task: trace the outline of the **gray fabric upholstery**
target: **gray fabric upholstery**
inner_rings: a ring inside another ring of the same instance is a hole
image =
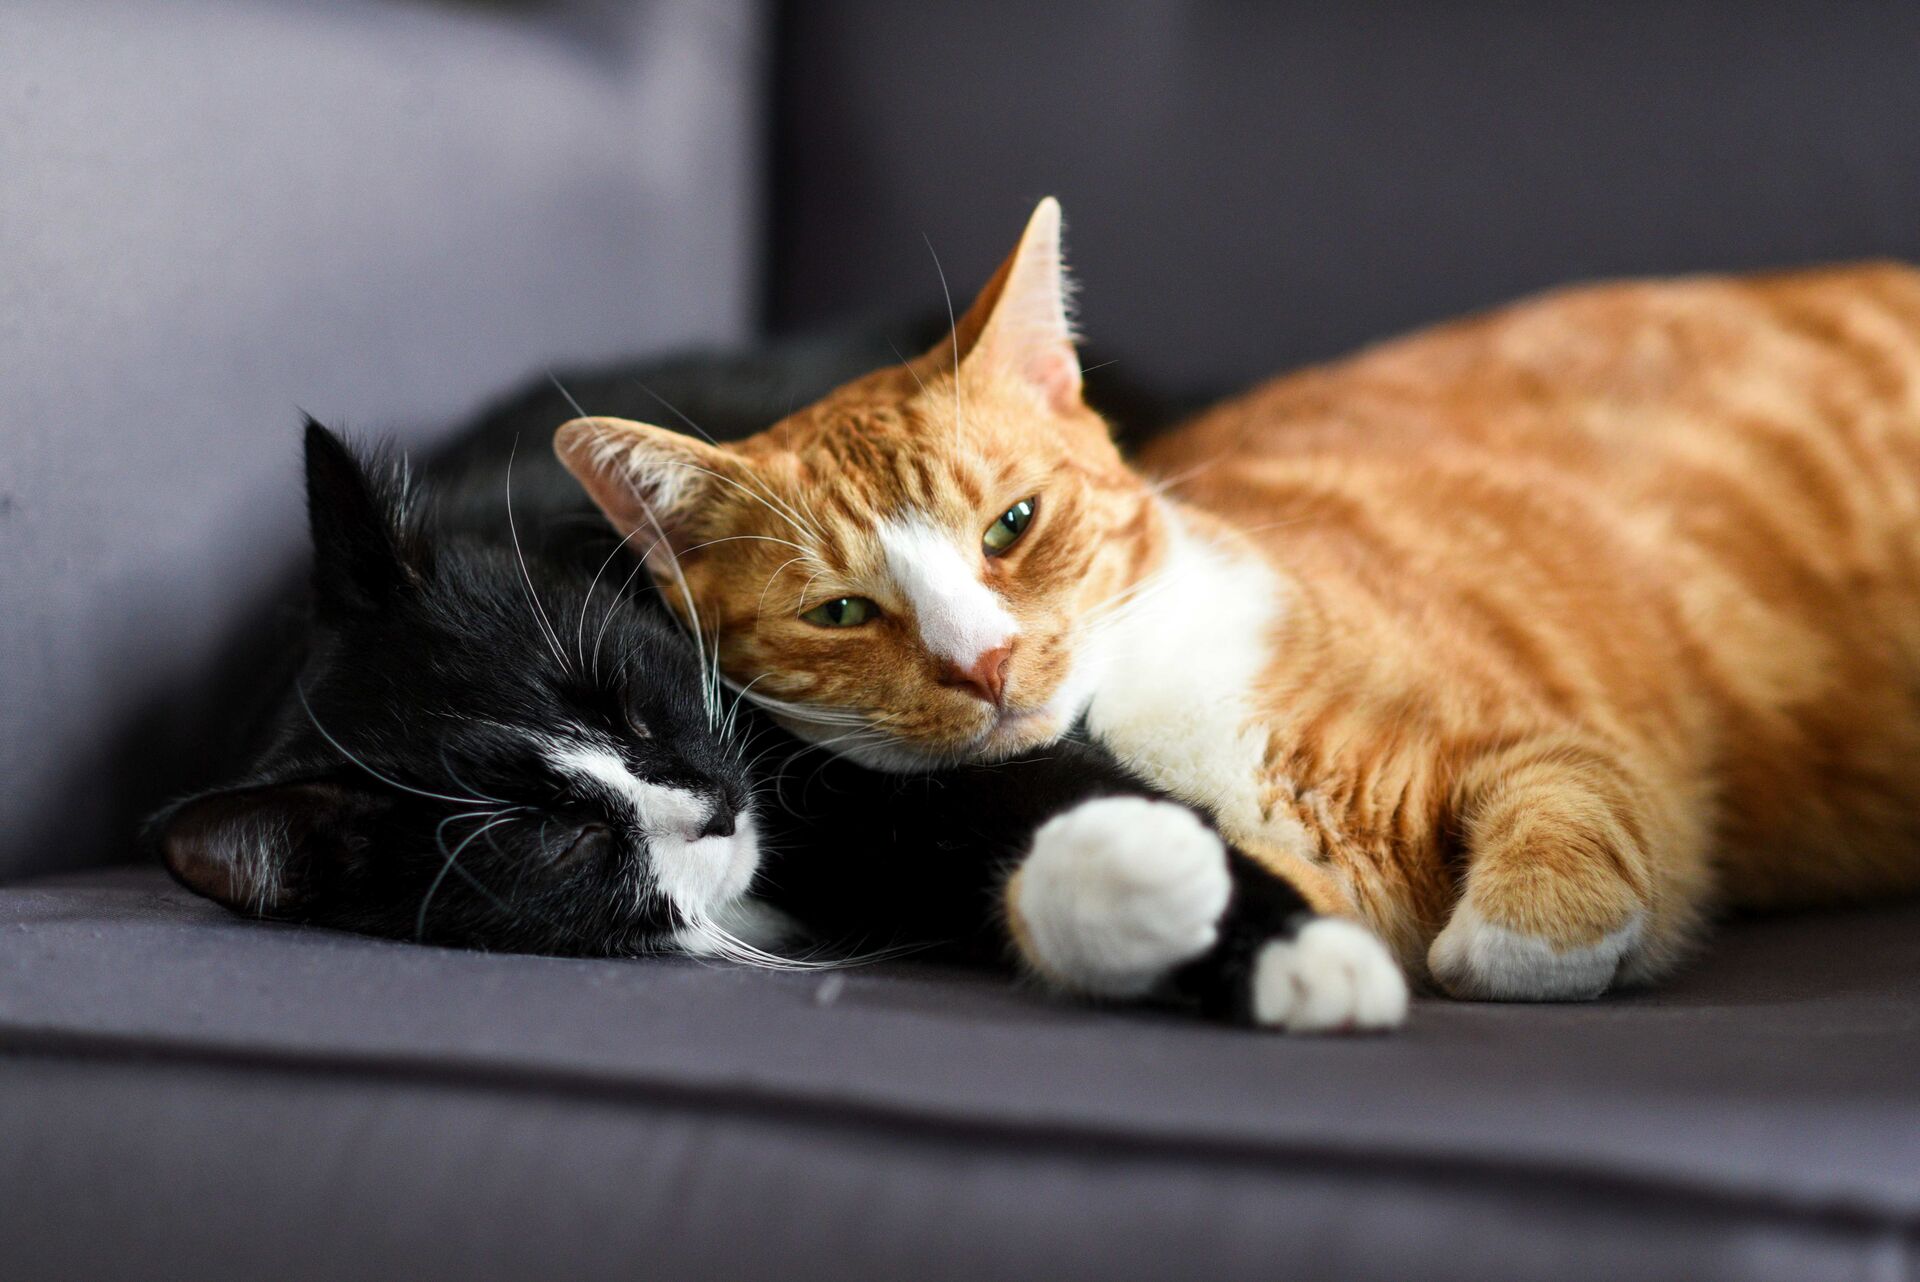
[[[488,4],[195,0],[167,4],[12,0],[0,8],[0,772],[0,877],[123,854],[132,819],[168,789],[190,785],[237,626],[298,558],[297,409],[368,431],[449,423],[485,396],[544,365],[742,332],[754,293],[761,23],[756,0]]]
[[[287,1252],[296,1275],[377,1274],[416,1259],[424,1276],[1059,1277],[1791,1278],[1920,1276],[1920,908],[1743,924],[1672,990],[1588,1006],[1527,1007],[1421,1003],[1405,1036],[1354,1040],[1285,1039],[1225,1031],[1162,1015],[1065,1007],[991,977],[904,966],[832,976],[767,974],[679,961],[586,962],[448,952],[237,920],[142,869],[28,882],[0,892],[0,1188],[5,1256],[57,1273],[135,1276],[141,1261],[167,1259],[185,1276],[242,1276]]]
[[[1920,907],[1742,924],[1671,990],[1583,1007],[1419,1006],[1405,1035],[1356,1041],[1261,1038],[1158,1014],[1065,1006],[989,977],[904,965],[832,976],[765,974],[677,961],[585,962],[447,952],[237,920],[142,868],[22,878],[125,853],[134,817],[166,791],[203,778],[255,620],[299,555],[294,409],[420,438],[542,364],[745,332],[760,293],[759,129],[768,92],[779,150],[765,294],[780,325],[939,297],[924,231],[960,292],[986,276],[1037,195],[1065,198],[1090,331],[1141,377],[1202,385],[1241,381],[1409,325],[1570,277],[1920,251],[1911,8],[1788,0],[1561,13],[1492,4],[1339,6],[787,4],[774,68],[767,0],[186,0],[0,4],[0,969],[0,1278],[43,1279],[949,1278],[1730,1279],[1920,1279]]]
[[[1764,266],[1878,254],[1920,259],[1920,166],[1913,163],[1913,121],[1920,118],[1920,8],[1887,0],[1675,0],[1657,5],[1513,5],[1495,0],[1132,4],[1098,9],[1003,0],[931,6],[869,0],[793,4],[781,54],[779,219],[774,223],[772,297],[781,323],[941,296],[928,239],[957,294],[977,288],[1007,252],[1037,197],[1062,197],[1086,332],[1140,377],[1225,387],[1536,289],[1596,276]]]

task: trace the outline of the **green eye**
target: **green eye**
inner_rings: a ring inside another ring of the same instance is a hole
[[[870,599],[859,597],[842,597],[819,605],[801,615],[802,620],[817,626],[829,628],[850,628],[862,625],[877,615],[879,609]]]
[[[1037,496],[1016,503],[1000,516],[987,530],[983,538],[984,549],[987,555],[992,556],[1004,553],[1020,540],[1032,522],[1036,510]]]

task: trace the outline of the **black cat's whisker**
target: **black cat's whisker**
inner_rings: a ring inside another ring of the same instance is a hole
[[[446,744],[439,744],[438,752],[443,769],[455,784],[465,789],[474,796],[502,806],[511,804],[504,799],[493,797],[481,792],[462,778],[454,768],[448,755]]]
[[[753,684],[770,674],[763,673],[734,691],[734,700],[721,727],[721,738],[726,739],[731,737],[741,707]]]
[[[312,709],[303,685],[296,682],[293,689],[308,719],[322,738],[348,761],[372,777],[398,790],[431,799],[464,805],[493,804],[490,799],[477,797],[459,797],[430,791],[404,784],[374,769],[342,745],[321,723]]]
[[[549,380],[555,388],[571,407],[576,417],[587,417],[586,413],[579,402],[561,382],[551,367],[547,367],[546,373]]]
[[[793,972],[814,972],[846,969],[873,964],[923,949],[927,945],[918,945],[851,957],[819,957],[825,946],[817,945],[802,956],[792,957],[771,952],[741,939],[716,921],[711,914],[701,911],[676,909],[683,923],[683,932],[697,937],[703,954],[731,963],[769,970]]]
[[[584,620],[594,591],[609,564],[639,531],[637,527],[620,540],[600,565],[587,589],[576,628],[576,653],[584,648]],[[625,598],[625,591],[645,562],[644,555],[633,572],[628,575],[603,621],[596,638],[596,644],[591,664],[592,678],[598,682],[600,643],[614,611]],[[587,417],[586,412],[581,404],[561,382],[550,367],[547,374],[554,387],[568,403],[576,417]],[[581,663],[586,666],[585,655],[580,655]]]
[[[450,816],[442,820],[436,831],[436,842],[440,849],[446,850],[444,833],[447,826],[460,819],[477,818],[490,814],[495,817],[471,833],[448,853],[439,872],[430,884],[422,900],[416,919],[416,940],[424,940],[427,916],[432,901],[445,878],[456,863],[460,854],[481,834],[502,823],[509,821],[515,816],[495,811],[483,811],[467,814]]]
[[[562,670],[569,670],[558,637],[538,599],[522,549],[513,510],[512,485],[512,471],[518,440],[517,435],[510,450],[505,472],[505,499],[507,520],[511,542],[519,567],[526,597],[538,624]]]
[[[656,541],[641,560],[642,565],[657,550],[665,556],[690,620],[686,626],[698,652],[700,670],[704,673],[708,666],[702,625],[696,603],[678,556],[650,503],[641,502],[641,510],[656,536]],[[713,665],[718,663],[717,647]]]
[[[785,741],[781,740],[762,750],[746,763],[744,767],[747,773],[752,774],[765,759],[775,753],[780,751],[786,746]],[[768,785],[768,790],[777,797],[779,793],[778,782],[774,781]]]
[[[716,618],[712,649],[713,659],[712,666],[704,676],[703,689],[703,698],[706,708],[709,728],[714,730],[718,726],[721,681],[719,665],[719,657],[721,642],[721,621]]]
[[[451,866],[451,870],[502,914],[511,919],[518,919],[522,914],[487,887],[467,869],[456,863]],[[494,824],[483,830],[488,836],[488,844],[494,848],[496,854],[501,853],[490,831],[500,825]],[[562,923],[546,919],[546,923],[558,929],[571,931]],[[505,822],[519,816],[509,816]]]
[[[516,879],[513,895],[519,906],[504,900],[487,887],[465,867],[454,860],[448,867],[508,919],[518,922],[530,917],[539,923],[567,937],[589,943],[597,943],[595,937],[533,903],[522,900],[518,896],[526,873],[526,862],[522,860],[520,877]],[[527,821],[527,816],[519,813],[477,812],[449,819],[485,817],[489,813],[500,815],[499,821],[487,825],[462,842],[461,850],[474,838],[484,834],[497,855],[502,853],[494,838],[494,833],[504,822]],[[547,853],[545,836],[550,820],[543,818],[537,841],[543,853]],[[441,850],[445,851],[444,839],[437,830],[436,840]],[[527,807],[514,807],[517,812]]]
[[[584,651],[584,622],[593,599],[593,595],[607,568],[639,531],[637,526],[620,540],[601,563],[589,584],[583,597],[576,624],[576,654],[582,666],[587,666],[587,658]],[[597,681],[598,671],[597,662],[593,666],[593,673]]]
[[[627,594],[635,579],[645,567],[647,558],[660,543],[656,542],[643,551],[617,590],[604,615],[596,635],[596,641],[592,655],[591,665],[594,678],[597,683],[599,676],[599,661],[607,629],[620,608],[629,602]]]

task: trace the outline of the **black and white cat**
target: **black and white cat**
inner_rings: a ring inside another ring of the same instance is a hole
[[[1342,1001],[1292,1004],[1282,957],[1302,928],[1325,931],[1291,888],[1228,848],[1232,878],[1177,877],[1183,851],[1217,865],[1224,845],[1208,819],[1134,779],[1101,749],[1069,739],[1029,758],[917,776],[880,775],[803,749],[722,688],[588,503],[543,447],[563,395],[536,388],[490,416],[416,482],[394,461],[362,458],[315,422],[304,442],[314,563],[308,650],[250,771],[234,784],[180,802],[155,817],[151,832],[169,868],[185,885],[242,913],[456,946],[586,956],[681,950],[773,964],[810,938],[840,945],[926,943],[992,962],[1011,958],[998,887],[1016,867],[1029,887],[1025,951],[1072,962],[1045,977],[1098,996],[1180,998],[1219,1018],[1305,1029],[1396,1022],[1405,990],[1369,991],[1357,970]],[[697,358],[570,380],[599,403],[668,391],[712,431],[745,434],[872,359],[869,340],[737,358]],[[1193,902],[1170,913],[1171,887]]]

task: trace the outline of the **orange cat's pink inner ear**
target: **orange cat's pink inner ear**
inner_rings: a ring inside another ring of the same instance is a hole
[[[1068,284],[1061,251],[1061,213],[1057,201],[1050,197],[1039,202],[1017,247],[955,328],[955,339],[961,353],[963,371],[997,381],[1013,381],[1032,389],[1048,409],[1067,414],[1081,405],[1081,372],[1067,306]]]
[[[569,421],[555,432],[555,454],[622,535],[658,528],[658,533],[671,540],[690,514],[712,491],[715,475],[725,468],[724,450],[662,427],[617,418],[589,417]],[[635,534],[635,547],[645,544],[645,534]]]

